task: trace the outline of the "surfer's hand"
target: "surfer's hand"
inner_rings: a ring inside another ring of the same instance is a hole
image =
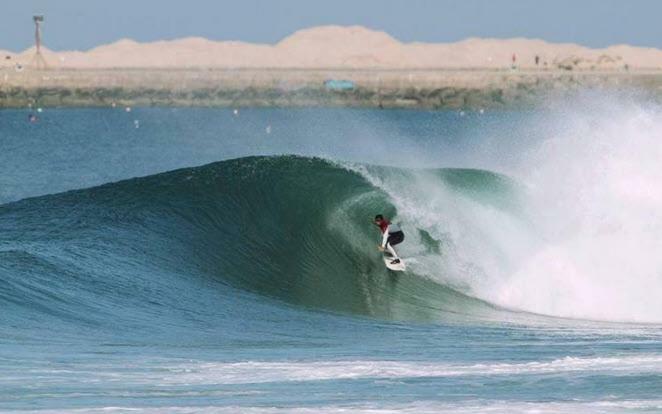
[[[384,251],[384,247],[380,245],[378,245],[378,250],[383,252]]]

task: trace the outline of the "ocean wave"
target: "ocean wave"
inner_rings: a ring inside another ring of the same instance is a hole
[[[134,324],[148,324],[153,315],[183,309],[197,314],[206,312],[198,298],[202,288],[207,294],[234,295],[237,290],[281,301],[289,305],[398,320],[439,321],[467,320],[528,321],[535,317],[506,309],[522,309],[517,301],[500,300],[512,274],[521,275],[522,265],[544,249],[544,243],[526,211],[525,190],[507,177],[487,171],[459,169],[407,169],[338,163],[322,159],[291,156],[242,158],[43,197],[33,198],[0,206],[0,253],[5,256],[0,268],[6,288],[0,299],[26,311],[30,310],[74,320],[126,319]],[[384,266],[375,248],[379,233],[369,221],[378,212],[399,221],[408,236],[400,251],[409,265],[406,274],[391,274]],[[546,315],[566,316],[568,309]],[[536,293],[536,285],[526,288]]]

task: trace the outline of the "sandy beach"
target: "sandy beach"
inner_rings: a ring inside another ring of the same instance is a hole
[[[450,44],[403,43],[385,33],[361,27],[324,26],[299,31],[273,45],[189,38],[141,44],[127,39],[85,51],[53,51],[41,48],[47,67],[38,67],[34,48],[18,53],[3,51],[0,66],[0,107],[20,107],[31,104],[57,106],[103,106],[115,103],[141,105],[278,106],[308,106],[313,105],[448,108],[497,107],[527,104],[549,93],[563,93],[583,88],[607,88],[643,90],[656,96],[662,94],[662,50],[619,45],[601,49],[591,49],[573,44],[556,44],[530,39],[470,39]]]

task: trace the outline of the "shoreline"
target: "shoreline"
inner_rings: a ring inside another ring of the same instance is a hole
[[[102,107],[116,105],[144,106],[259,107],[354,107],[444,109],[490,109],[527,107],[550,95],[561,96],[581,90],[635,90],[662,101],[662,70],[555,70],[474,68],[404,69],[291,68],[221,69],[217,68],[107,69],[85,69],[17,70],[0,68],[0,108],[22,108],[30,106],[59,107]],[[326,82],[341,82],[340,88]]]

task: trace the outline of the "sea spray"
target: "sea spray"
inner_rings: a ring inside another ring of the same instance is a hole
[[[557,110],[542,127],[547,133],[535,151],[529,152],[518,175],[530,188],[529,213],[545,242],[504,284],[498,285],[490,298],[503,305],[558,316],[612,320],[656,322],[662,321],[662,255],[662,163],[662,112],[659,107],[651,104],[645,106],[633,100],[591,95],[582,97],[571,109]]]
[[[662,320],[662,304],[658,299],[662,294],[662,191],[658,185],[662,180],[662,112],[659,107],[636,99],[592,93],[576,95],[577,105],[560,107],[554,104],[539,113],[532,114],[490,160],[485,158],[486,149],[476,148],[476,165],[490,166],[496,172],[503,152],[512,153],[509,163],[501,165],[502,175],[485,172],[478,183],[466,180],[472,170],[463,171],[464,182],[453,181],[449,170],[414,169],[400,170],[352,164],[348,168],[358,172],[373,185],[387,193],[410,237],[401,248],[417,274],[506,308],[553,316],[618,321],[658,322]],[[422,230],[442,245],[439,254],[428,254],[419,236]],[[533,133],[523,139],[525,127]]]

